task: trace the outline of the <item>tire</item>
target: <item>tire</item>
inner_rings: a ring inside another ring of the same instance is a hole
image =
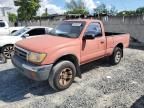
[[[61,91],[66,89],[70,87],[74,80],[76,73],[76,68],[74,64],[72,62],[68,61],[62,61],[58,63],[53,67],[48,80],[49,80],[49,83],[52,88],[57,91]]]
[[[2,53],[6,59],[10,59],[11,58],[11,54],[14,52],[14,48],[13,45],[7,45],[2,48]]]
[[[115,65],[119,64],[121,60],[123,53],[123,49],[122,49],[118,47],[117,46],[114,50],[113,54],[111,54],[113,55],[109,57],[110,64]]]
[[[3,54],[0,54],[0,64],[6,63],[7,61],[5,57],[4,58]]]

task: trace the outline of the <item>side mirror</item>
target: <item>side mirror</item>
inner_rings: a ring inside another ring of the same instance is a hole
[[[21,37],[24,38],[29,37],[29,34],[25,34]]]
[[[95,39],[96,35],[93,33],[88,32],[86,33],[85,34],[83,38],[84,40],[87,39]]]

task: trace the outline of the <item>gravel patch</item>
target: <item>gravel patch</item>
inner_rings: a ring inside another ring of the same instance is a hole
[[[33,81],[25,77],[18,73],[9,60],[8,63],[0,65],[0,108],[20,108],[18,107],[27,108],[131,108],[144,108],[144,50],[131,49],[127,49],[123,52],[125,52],[124,57],[119,65],[114,66],[110,66],[105,59],[90,63],[81,67],[82,73],[83,71],[82,79],[76,78],[74,82],[71,87],[64,91],[58,92],[53,91],[49,86],[48,81],[40,82]]]

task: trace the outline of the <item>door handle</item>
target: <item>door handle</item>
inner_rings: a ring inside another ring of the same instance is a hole
[[[101,41],[101,44],[104,44],[104,41]]]

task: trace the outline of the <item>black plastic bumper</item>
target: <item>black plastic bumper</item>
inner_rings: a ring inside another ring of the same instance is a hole
[[[20,58],[15,55],[12,57],[12,62],[14,66],[18,69],[18,73],[19,72],[31,79],[38,81],[43,81],[48,79],[51,69],[53,65],[54,64],[39,66],[35,65],[24,60]]]

